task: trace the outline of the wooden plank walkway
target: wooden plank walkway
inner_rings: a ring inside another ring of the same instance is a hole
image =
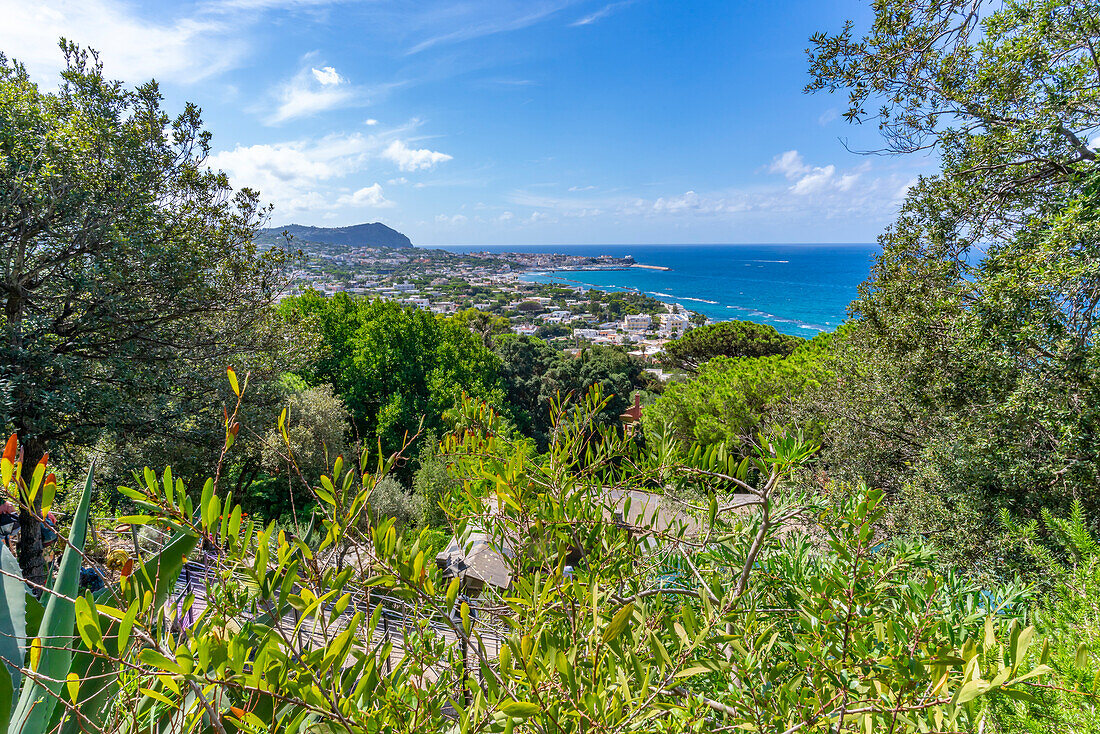
[[[357,636],[360,647],[378,649],[388,641],[392,646],[388,661],[391,670],[402,662],[411,643],[419,645],[430,639],[443,641],[445,645],[461,650],[462,642],[454,628],[443,620],[418,614],[402,600],[383,595],[371,595],[370,599],[354,599],[338,617],[330,619],[332,605],[325,606],[326,624],[315,618],[308,619],[299,626],[297,614],[283,615],[276,626],[288,636],[295,635],[301,647],[320,646],[344,630],[357,611],[368,617],[381,605],[381,618],[370,639]],[[217,583],[207,564],[189,560],[184,566],[175,583],[170,602],[182,630],[189,628],[200,619],[207,608],[208,583]],[[468,642],[466,652],[472,670],[477,668],[477,644],[481,645],[486,658],[491,661],[496,660],[503,642],[502,632],[481,621],[489,615],[478,612],[474,605],[474,633]],[[443,671],[427,676],[433,679]]]

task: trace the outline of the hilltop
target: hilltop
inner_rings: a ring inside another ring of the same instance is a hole
[[[258,241],[274,243],[281,240],[282,232],[287,231],[297,243],[319,243],[355,247],[368,247],[409,248],[413,245],[407,236],[379,222],[339,227],[318,227],[293,224],[259,230]]]

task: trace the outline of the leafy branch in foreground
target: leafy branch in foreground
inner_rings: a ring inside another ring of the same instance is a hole
[[[169,529],[175,534],[159,558],[147,560],[95,597],[60,593],[49,603],[64,610],[26,651],[17,653],[21,671],[42,688],[17,709],[65,731],[196,731],[497,732],[756,731],[765,732],[964,729],[981,718],[983,697],[993,692],[1024,699],[1047,666],[1026,664],[1035,631],[1017,621],[1023,592],[1012,588],[989,595],[933,571],[929,554],[918,547],[880,542],[881,493],[861,490],[847,503],[826,509],[791,490],[784,477],[811,457],[815,447],[795,435],[763,438],[747,460],[703,451],[678,464],[661,463],[597,419],[607,400],[595,388],[580,404],[558,404],[550,451],[540,457],[513,443],[490,407],[467,399],[439,451],[463,483],[441,502],[462,552],[490,548],[507,568],[509,583],[478,588],[461,572],[439,566],[425,551],[424,534],[403,536],[372,505],[372,492],[401,456],[364,452],[353,465],[340,456],[312,490],[316,510],[303,535],[253,522],[209,479],[196,502],[173,472],[145,471],[138,486],[121,489],[141,513],[119,519]],[[661,477],[698,483],[710,506],[701,516],[670,509]],[[229,372],[239,404],[227,417],[223,460],[235,444],[243,389]],[[176,582],[186,554],[190,586]],[[738,509],[738,494],[752,496],[751,510]]]

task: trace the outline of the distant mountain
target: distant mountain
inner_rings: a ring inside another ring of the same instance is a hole
[[[281,239],[282,232],[286,231],[298,242],[321,243],[357,247],[409,248],[413,245],[407,236],[379,222],[340,227],[327,228],[293,224],[260,230],[259,242],[274,242]]]

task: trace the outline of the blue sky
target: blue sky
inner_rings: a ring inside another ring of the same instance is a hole
[[[873,124],[853,128],[840,117],[845,98],[804,94],[807,38],[815,30],[838,30],[847,17],[866,23],[870,13],[864,2],[732,2],[728,0],[451,0],[332,2],[325,0],[231,0],[227,2],[124,2],[120,0],[0,0],[0,51],[23,62],[43,84],[54,84],[60,59],[54,43],[61,35],[99,50],[109,74],[133,83],[156,77],[172,110],[188,99],[199,104],[215,137],[212,164],[228,172],[236,184],[257,187],[276,208],[271,224],[300,223],[327,226],[380,220],[408,234],[418,244],[869,242],[893,219],[905,190],[918,174],[934,172],[935,159],[855,155],[844,148],[870,149],[880,144]]]

